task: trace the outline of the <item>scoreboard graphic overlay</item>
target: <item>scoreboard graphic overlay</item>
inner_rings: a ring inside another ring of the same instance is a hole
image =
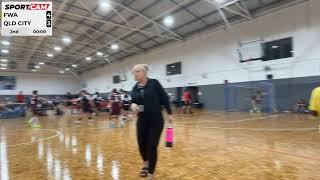
[[[41,1],[32,2],[30,1],[26,2],[20,1],[8,1],[2,2],[1,20],[1,35],[4,36],[52,36],[52,2],[46,1],[41,2]]]

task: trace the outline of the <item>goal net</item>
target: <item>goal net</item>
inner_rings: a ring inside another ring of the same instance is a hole
[[[257,99],[261,99],[261,103],[258,103],[259,108],[262,112],[271,113],[273,112],[275,108],[274,93],[274,86],[272,83],[268,82],[246,82],[244,83],[238,83],[226,84],[224,89],[225,109],[227,111],[248,111],[252,109],[253,109],[252,101],[256,98],[257,94],[261,93],[261,98]]]

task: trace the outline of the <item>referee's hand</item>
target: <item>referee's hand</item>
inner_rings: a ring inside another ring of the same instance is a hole
[[[174,119],[172,115],[168,115],[168,122],[169,124],[173,124],[173,121]]]
[[[138,114],[139,112],[139,107],[136,103],[132,103],[130,106],[130,107],[134,114]]]

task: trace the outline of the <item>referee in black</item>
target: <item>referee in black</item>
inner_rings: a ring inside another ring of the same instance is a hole
[[[132,101],[131,108],[133,112],[137,114],[138,118],[137,123],[137,136],[140,153],[144,162],[144,166],[140,172],[140,177],[148,177],[147,180],[152,180],[156,165],[157,159],[157,149],[160,138],[163,128],[164,124],[164,120],[161,112],[162,106],[164,106],[168,114],[170,124],[173,120],[172,115],[172,111],[169,103],[169,99],[167,94],[164,90],[160,83],[155,79],[148,79],[147,74],[149,69],[147,65],[143,64],[139,64],[133,67],[133,71],[134,77],[137,82],[132,91]]]

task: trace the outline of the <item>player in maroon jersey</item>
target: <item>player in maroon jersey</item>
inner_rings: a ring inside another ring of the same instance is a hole
[[[38,96],[38,92],[39,91],[35,90],[33,92],[32,90],[32,95],[30,99],[30,107],[32,112],[32,116],[30,120],[28,121],[27,121],[31,127],[36,128],[40,128],[39,122],[39,118],[38,118],[40,114],[38,108],[40,101],[47,101],[49,100],[42,97],[40,97]]]
[[[116,89],[113,89],[111,94],[109,96],[109,98],[108,98],[111,104],[111,122],[110,127],[113,128],[115,127],[116,121],[119,117],[121,112],[121,97],[120,93],[118,93]],[[123,127],[124,125],[123,121],[120,121],[119,123],[119,127]]]

